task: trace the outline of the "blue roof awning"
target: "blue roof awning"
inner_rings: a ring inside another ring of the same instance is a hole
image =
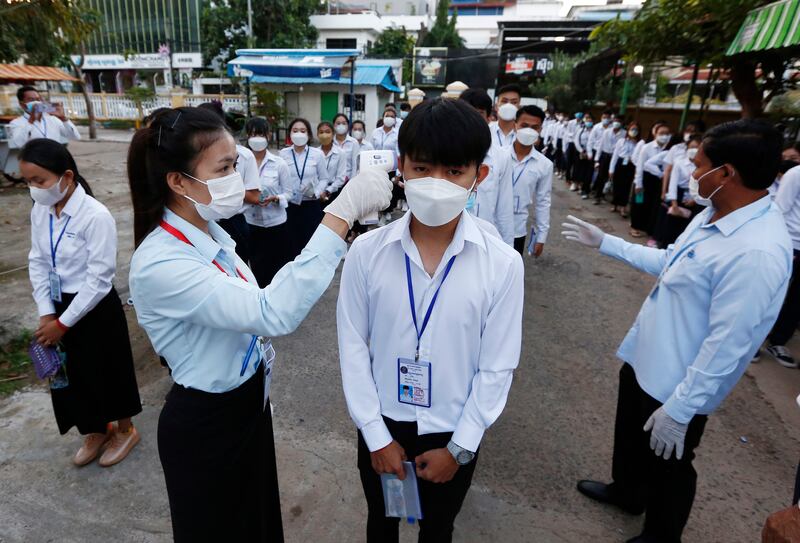
[[[357,63],[354,78],[353,85],[361,85],[380,86],[391,92],[401,92],[397,84],[390,66],[386,65],[371,65],[359,66]],[[323,84],[350,85],[350,77],[301,77],[266,75],[256,75],[250,78],[251,83],[278,84]]]
[[[234,75],[238,69],[246,69],[252,71],[254,75],[286,77],[314,77],[336,79],[340,77],[344,64],[359,54],[357,50],[343,49],[241,49],[237,51],[237,57],[228,63],[228,75]]]

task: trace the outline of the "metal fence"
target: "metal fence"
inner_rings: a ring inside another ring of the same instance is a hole
[[[188,95],[177,95],[173,96],[159,95],[142,102],[141,114],[135,101],[123,95],[100,93],[90,93],[90,99],[94,109],[95,117],[99,120],[135,120],[159,108],[165,107],[194,106],[214,100],[221,101],[225,110],[245,111],[245,97],[240,95],[218,94]],[[62,103],[66,113],[70,118],[87,119],[86,102],[83,95],[78,93],[61,94],[57,93],[50,93],[49,98],[50,103]]]

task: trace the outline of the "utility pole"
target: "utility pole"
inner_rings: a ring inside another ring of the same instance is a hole
[[[248,27],[248,48],[253,48],[254,46],[253,24],[252,19],[252,0],[247,0]]]

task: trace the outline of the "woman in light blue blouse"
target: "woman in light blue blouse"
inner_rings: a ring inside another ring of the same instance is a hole
[[[240,174],[234,170],[237,154],[235,142],[219,118],[211,112],[186,107],[165,111],[134,135],[128,154],[128,173],[134,211],[135,250],[130,269],[130,290],[140,324],[147,333],[156,352],[168,362],[174,382],[159,419],[158,445],[168,493],[175,541],[283,541],[271,416],[268,401],[274,355],[268,336],[288,334],[297,327],[328,286],[346,248],[343,238],[355,219],[388,204],[391,184],[383,173],[370,169],[353,179],[335,202],[326,208],[324,218],[301,255],[281,269],[268,287],[260,289],[250,268],[236,255],[233,240],[215,221],[240,212],[245,190]]]

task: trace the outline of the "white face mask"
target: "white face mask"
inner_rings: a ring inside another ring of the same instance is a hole
[[[506,121],[510,121],[515,120],[517,112],[517,108],[514,104],[508,103],[503,103],[498,109],[498,115],[500,119]]]
[[[437,227],[448,223],[457,217],[465,208],[475,184],[469,189],[463,188],[448,180],[430,177],[425,177],[405,181],[405,195],[412,214],[423,224],[432,227]]]
[[[535,129],[528,127],[516,130],[516,137],[520,144],[524,146],[531,146],[537,141],[539,137],[539,133]]]
[[[263,151],[267,149],[268,143],[267,138],[259,136],[255,136],[248,139],[248,144],[251,150],[258,152]]]
[[[68,186],[61,190],[60,185],[63,178],[63,174],[54,185],[46,189],[30,186],[30,192],[31,198],[38,204],[48,207],[55,205],[62,200],[68,190]]]
[[[699,184],[700,180],[709,174],[725,166],[723,165],[707,172],[699,178],[695,178],[694,174],[691,175],[689,183],[689,191],[692,198],[697,204],[708,207],[712,205],[712,201],[711,198],[725,185],[721,185],[716,189],[707,197],[701,196],[699,192]]]
[[[384,117],[383,122],[385,127],[391,128],[395,125],[396,121],[395,117],[390,117],[386,116],[388,117]]]
[[[353,130],[352,132],[352,136],[358,140],[359,140],[363,139],[364,135],[364,132],[360,130]]]
[[[622,124],[619,122],[616,121],[612,123],[612,128],[613,130],[617,130],[621,128]]]
[[[683,137],[683,141],[687,143],[692,136],[692,134],[688,133],[685,133]]]
[[[400,114],[401,119],[406,119],[409,113],[408,111],[401,111]]]
[[[698,148],[691,148],[686,151],[686,155],[689,160],[693,160],[696,156],[698,152]]]
[[[605,127],[606,126],[608,126],[611,121],[611,120],[607,118],[603,118],[602,120],[601,118],[601,125]]]
[[[337,124],[334,129],[335,129],[336,134],[340,135],[344,135],[347,134],[348,130],[348,125],[344,124]]]
[[[671,138],[672,137],[668,134],[664,134],[656,136],[656,140],[658,144],[662,146],[668,144]]]
[[[293,144],[298,147],[304,147],[308,142],[308,135],[304,132],[292,132],[290,137]]]
[[[201,204],[187,195],[184,197],[195,204],[195,208],[201,217],[207,221],[213,221],[230,218],[238,213],[244,204],[245,189],[240,172],[235,172],[227,176],[211,179],[204,181],[185,173],[182,174],[207,186],[211,199],[210,204]]]

